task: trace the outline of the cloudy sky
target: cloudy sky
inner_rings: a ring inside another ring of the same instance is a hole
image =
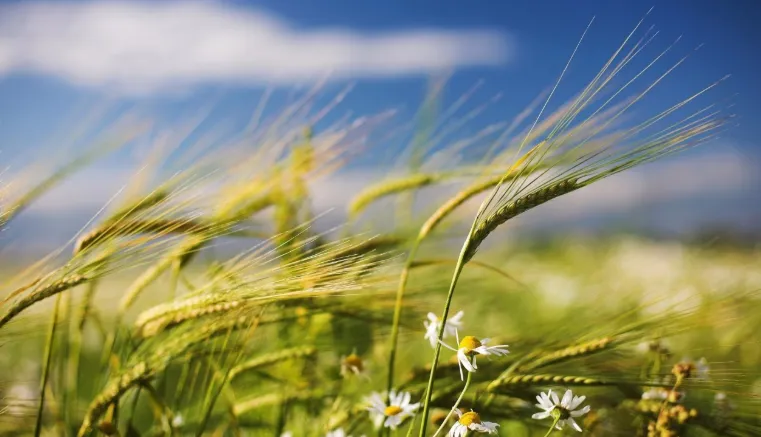
[[[354,87],[340,104],[355,115],[373,114],[394,108],[401,120],[407,120],[419,106],[431,77],[444,72],[451,73],[443,99],[449,105],[478,84],[472,102],[494,102],[473,125],[511,118],[553,84],[590,20],[596,17],[557,96],[562,100],[582,88],[652,5],[636,1],[498,1],[424,0],[413,2],[398,0],[358,2],[349,0],[53,1],[44,1],[3,1],[0,5],[0,159],[4,167],[14,167],[27,154],[58,146],[59,136],[98,106],[141,108],[169,124],[190,116],[213,102],[214,110],[207,114],[211,123],[247,120],[265,92],[283,96],[327,78],[326,93],[338,93],[350,82]],[[697,156],[690,156],[613,180],[599,192],[628,193],[623,203],[612,204],[602,196],[577,196],[572,203],[581,211],[624,212],[653,203],[672,205],[673,214],[653,221],[695,220],[695,216],[727,223],[754,222],[760,212],[747,204],[758,196],[757,181],[761,106],[761,58],[752,54],[761,38],[761,4],[757,2],[719,2],[708,0],[662,2],[648,15],[645,27],[654,26],[658,31],[650,57],[680,38],[664,62],[671,64],[687,53],[691,57],[642,105],[645,111],[670,105],[726,75],[732,75],[710,98],[723,104],[731,101],[740,124]],[[122,182],[117,175],[125,169],[96,168],[68,186],[66,207],[97,204]],[[322,196],[326,205],[339,202],[341,181],[329,181]],[[689,210],[684,201],[701,195],[724,206]],[[380,168],[349,171],[345,176],[368,180],[385,170]],[[63,207],[54,195],[37,209],[44,213]],[[665,190],[653,189],[653,180],[670,187]],[[726,215],[727,201],[737,212]],[[94,190],[93,195],[81,196],[84,188]]]

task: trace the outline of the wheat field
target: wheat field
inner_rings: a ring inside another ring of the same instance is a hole
[[[0,256],[0,434],[10,436],[286,436],[461,436],[481,433],[514,436],[578,435],[605,436],[761,436],[761,345],[756,338],[761,326],[761,260],[757,247],[657,240],[627,234],[593,238],[557,234],[540,240],[508,225],[515,219],[606,178],[695,147],[705,147],[733,126],[719,78],[657,112],[640,113],[638,104],[657,92],[663,77],[690,73],[678,62],[668,65],[657,52],[642,70],[631,65],[646,55],[653,35],[637,27],[583,89],[559,105],[554,96],[566,71],[526,112],[459,140],[451,131],[478,114],[445,113],[416,131],[404,163],[343,199],[338,225],[315,207],[316,182],[336,175],[384,144],[377,134],[394,127],[387,114],[346,119],[326,127],[320,119],[340,105],[340,95],[320,105],[321,91],[308,92],[281,111],[224,140],[183,138],[155,150],[128,182],[69,242],[37,260],[22,259],[5,248]],[[0,189],[0,226],[10,235],[24,211],[75,173],[149,135],[151,125],[133,119],[117,122],[88,148],[61,165],[49,163],[47,171],[5,174]]]

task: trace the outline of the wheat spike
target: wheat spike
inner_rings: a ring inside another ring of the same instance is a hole
[[[348,209],[350,216],[354,217],[358,215],[372,203],[384,197],[399,193],[424,187],[440,180],[443,176],[419,173],[401,178],[382,182],[369,187],[356,196],[350,204]]]
[[[508,386],[521,385],[546,385],[550,384],[565,385],[599,386],[616,385],[616,384],[599,379],[581,376],[557,375],[547,374],[524,374],[522,375],[514,375],[493,381],[487,386],[487,391],[492,392],[498,391]]]
[[[569,346],[565,348],[543,355],[521,367],[521,369],[534,369],[553,364],[574,358],[600,352],[609,348],[615,344],[615,337],[603,337],[601,338],[592,340],[576,345]]]
[[[306,347],[300,347],[285,349],[258,357],[249,360],[234,367],[230,372],[230,378],[231,380],[239,375],[248,371],[256,369],[287,360],[315,355],[316,351],[314,347],[308,346]]]
[[[531,209],[547,202],[551,200],[580,188],[585,185],[574,179],[567,179],[547,186],[532,192],[507,203],[500,207],[476,225],[469,239],[468,246],[464,256],[464,261],[467,262],[474,256],[479,246],[486,238],[491,233],[499,226],[509,220]]]
[[[89,281],[91,277],[79,274],[72,274],[36,290],[23,298],[16,301],[0,319],[0,329],[11,320],[23,311],[36,303],[62,292],[69,289]]]
[[[212,226],[189,219],[153,219],[149,220],[139,220],[121,221],[105,224],[84,235],[77,241],[74,251],[75,255],[83,250],[104,242],[112,238],[144,233],[151,233],[160,236],[164,236],[170,234],[186,234],[208,232]]]

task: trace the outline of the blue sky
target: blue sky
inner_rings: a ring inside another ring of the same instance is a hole
[[[305,0],[158,2],[123,1],[105,2],[60,1],[4,2],[0,5],[0,146],[3,165],[13,165],[20,156],[57,146],[58,139],[88,111],[107,101],[112,109],[138,107],[170,123],[198,113],[206,105],[215,102],[207,123],[245,123],[267,86],[275,86],[277,97],[284,100],[294,86],[304,87],[330,70],[336,78],[326,86],[326,94],[336,93],[351,82],[355,86],[340,107],[355,114],[374,114],[390,108],[398,109],[401,120],[410,120],[419,106],[432,73],[445,69],[453,72],[445,90],[443,106],[451,103],[480,81],[484,81],[468,105],[476,106],[499,94],[503,97],[464,131],[464,135],[497,120],[511,118],[554,82],[591,18],[596,17],[558,93],[557,104],[574,94],[589,80],[653,4],[636,1],[481,1],[443,0],[395,1]],[[761,72],[761,57],[752,54],[761,36],[761,3],[751,1],[677,0],[656,3],[643,28],[653,25],[660,32],[648,50],[651,58],[681,35],[680,41],[664,59],[665,66],[692,52],[691,57],[650,96],[639,110],[661,110],[729,73],[733,76],[710,95],[709,101],[732,102],[740,124],[715,148],[722,158],[739,156],[743,171],[756,173],[761,144]],[[737,193],[730,188],[715,195],[729,199]],[[736,173],[736,167],[728,166],[727,173]]]
[[[254,1],[217,2],[235,8],[263,11],[282,21],[297,31],[307,32],[338,28],[368,34],[434,29],[461,31],[479,30],[497,32],[509,42],[505,61],[494,65],[456,68],[446,94],[451,99],[458,97],[480,79],[486,80],[479,94],[483,101],[497,92],[506,96],[499,109],[506,114],[514,113],[554,81],[589,20],[597,16],[561,91],[574,92],[596,72],[600,65],[650,7],[650,3],[635,1],[533,1],[529,2],[499,1],[467,2],[448,0],[362,2],[361,6],[350,0],[329,0],[314,2],[302,0]],[[659,92],[659,98],[671,102],[729,73],[733,78],[722,86],[721,93],[731,97],[735,92],[736,111],[747,121],[732,133],[737,142],[754,143],[761,133],[761,127],[751,121],[761,114],[761,57],[753,55],[755,42],[761,40],[761,30],[754,24],[761,20],[761,5],[754,1],[728,3],[711,0],[659,2],[645,23],[654,25],[661,33],[653,44],[652,54],[682,34],[682,39],[674,51],[673,60],[700,44],[705,44]],[[0,117],[2,137],[14,139],[46,134],[40,125],[52,126],[62,122],[61,113],[80,109],[105,95],[103,88],[75,85],[55,74],[23,71],[17,68],[4,72],[0,66]],[[349,95],[346,105],[358,112],[372,113],[391,107],[416,108],[425,90],[425,74],[399,74],[377,79],[358,79],[356,90]],[[246,104],[252,107],[262,88],[256,85],[235,86],[223,79],[194,86],[191,93],[180,98],[170,98],[158,91],[129,100],[168,106],[165,111],[172,112],[176,104],[196,103],[212,96],[224,99],[221,105],[233,112],[244,113]],[[2,4],[34,4],[40,2],[5,2]]]

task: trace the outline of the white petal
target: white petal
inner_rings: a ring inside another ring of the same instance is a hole
[[[496,432],[499,425],[498,423],[485,421],[481,423],[481,425],[489,430],[489,432]]]
[[[390,416],[386,419],[385,426],[395,429],[401,422],[403,418],[398,415],[394,415],[396,416]]]
[[[487,354],[499,356],[507,355],[509,353],[508,349],[504,348],[508,345],[501,345],[497,346],[492,346],[487,348]]]
[[[477,357],[475,356],[473,356],[472,361],[472,365],[474,369],[477,369]]]
[[[539,402],[547,409],[552,409],[554,406],[554,404],[550,398],[551,390],[546,393],[542,391],[541,396],[542,400]]]
[[[581,405],[581,404],[586,398],[586,396],[575,396],[570,404],[568,408],[570,410],[574,410]]]
[[[462,364],[469,372],[473,372],[474,370],[470,362],[463,349],[460,349],[457,354],[459,360]]]
[[[397,393],[395,389],[391,389],[388,397],[390,404],[395,405],[396,403],[397,397]]]
[[[452,411],[458,416],[456,417],[461,418],[463,413],[462,412],[462,411],[458,409],[460,408],[456,408]]]
[[[572,417],[578,417],[588,413],[591,409],[592,408],[588,405],[581,409],[582,410],[573,411],[570,413]]]
[[[448,345],[444,342],[442,341],[438,341],[440,344],[448,349],[452,350],[457,352],[458,350],[453,347],[452,347]]]
[[[490,340],[490,338],[484,338],[480,340],[480,343],[484,346],[486,346]]]
[[[489,353],[489,351],[487,347],[483,346],[479,346],[479,347],[473,349],[473,351],[479,354],[488,355]]]
[[[401,406],[405,406],[409,404],[411,399],[411,395],[409,392],[405,392],[402,400],[399,404]]]
[[[552,399],[554,405],[558,405],[560,403],[559,400],[558,395],[550,390],[549,393]]]
[[[561,406],[567,409],[570,409],[570,403],[573,399],[573,395],[571,390],[567,390],[563,396],[563,397],[560,404]]]
[[[427,317],[430,321],[432,323],[436,323],[438,320],[437,316],[432,312],[427,313]]]
[[[452,427],[450,430],[448,435],[452,437],[460,437],[464,435],[467,430],[463,425],[458,422],[456,422]]]
[[[573,428],[579,432],[582,432],[582,429],[576,422],[573,418],[569,418],[568,417],[567,422],[569,422]]]
[[[549,411],[545,411],[543,412],[539,412],[532,415],[532,418],[540,420],[543,419],[550,417],[550,413]]]

